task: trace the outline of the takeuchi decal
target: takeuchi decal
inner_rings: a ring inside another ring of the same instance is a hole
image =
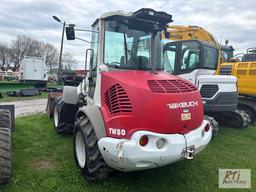
[[[185,108],[196,107],[198,106],[198,102],[196,101],[191,101],[187,102],[173,103],[167,104],[167,105],[169,109]]]

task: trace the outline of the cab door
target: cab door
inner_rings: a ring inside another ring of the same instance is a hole
[[[165,52],[164,53],[164,68],[167,72],[171,72],[173,74],[178,75],[194,83],[196,82],[196,80],[198,69],[200,62],[200,47],[196,42],[192,41],[176,41],[178,42],[174,42],[166,44],[164,48]]]
[[[198,68],[197,70],[199,63],[199,54],[200,50],[199,49],[191,48],[185,48],[187,49],[182,49],[181,59],[181,63],[179,67],[179,71],[180,75],[179,76],[190,81],[195,84],[198,74]]]
[[[100,35],[96,32],[92,32],[92,38],[91,49],[89,49],[88,48],[87,53],[90,52],[89,67],[88,82],[88,91],[87,89],[89,99],[93,100],[96,86],[97,74],[97,65],[98,47],[98,35]],[[93,27],[93,31],[98,31],[98,25],[96,25]]]

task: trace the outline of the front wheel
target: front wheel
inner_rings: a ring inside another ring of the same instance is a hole
[[[76,164],[78,165],[81,171],[81,173],[86,179],[91,181],[102,180],[106,178],[112,171],[112,169],[106,165],[106,164],[100,152],[98,145],[97,139],[93,128],[92,125],[87,117],[83,116],[77,120],[77,121],[75,130],[73,138],[73,144],[74,156]]]

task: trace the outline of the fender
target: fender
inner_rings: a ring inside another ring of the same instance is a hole
[[[104,122],[102,114],[98,106],[93,105],[91,106],[85,106],[79,109],[76,116],[76,119],[84,115],[87,116],[87,117],[91,123],[93,127],[95,134],[98,140],[99,139],[105,137],[106,137],[106,131]]]

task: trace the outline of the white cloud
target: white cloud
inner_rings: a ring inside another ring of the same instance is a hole
[[[7,44],[19,34],[26,34],[33,37],[53,44],[59,47],[60,43],[62,26],[51,18],[53,14],[69,23],[74,23],[78,26],[84,28],[89,28],[93,21],[104,12],[116,10],[135,11],[143,7],[147,7],[167,12],[173,15],[174,23],[186,25],[197,25],[203,27],[219,39],[222,38],[222,40],[229,39],[230,43],[236,48],[238,52],[245,51],[247,47],[251,47],[255,46],[256,38],[256,14],[255,10],[256,4],[256,0],[231,0],[233,1],[219,0],[212,1],[204,0],[182,0],[178,1],[158,0],[139,0],[120,1],[112,0],[71,0],[54,1],[50,0],[1,0],[0,13],[0,23],[1,27],[0,34],[0,43]],[[79,41],[65,41],[64,46],[64,51],[70,51],[83,63],[85,49],[89,45]],[[80,33],[81,37],[89,39],[88,35]]]

